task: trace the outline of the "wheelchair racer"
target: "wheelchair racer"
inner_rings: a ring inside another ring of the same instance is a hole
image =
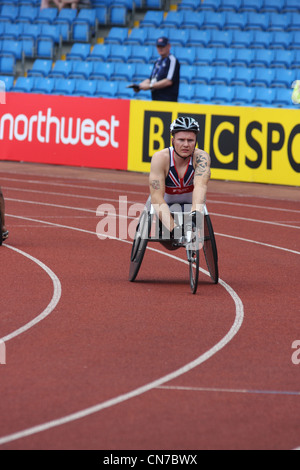
[[[172,147],[166,148],[155,153],[152,158],[149,178],[150,192],[150,196],[147,202],[148,209],[151,203],[162,224],[169,233],[169,239],[174,239],[174,231],[176,234],[176,226],[170,208],[173,204],[189,207],[191,220],[195,224],[200,220],[202,220],[204,207],[206,200],[207,188],[211,173],[210,168],[210,156],[203,150],[196,148],[197,135],[200,129],[197,121],[190,117],[179,117],[172,122],[170,129],[172,137]]]

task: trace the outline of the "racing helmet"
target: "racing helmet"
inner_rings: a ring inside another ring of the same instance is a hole
[[[191,117],[179,117],[173,121],[170,127],[170,131],[173,136],[176,132],[184,131],[188,131],[193,132],[197,135],[200,129],[198,122],[193,118]]]

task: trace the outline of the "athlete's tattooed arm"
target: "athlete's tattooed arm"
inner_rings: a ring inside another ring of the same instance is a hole
[[[161,187],[160,188],[160,184],[159,180],[155,179],[151,179],[153,180],[150,180],[150,184],[153,189],[155,190],[159,190]]]
[[[193,199],[192,210],[197,210],[201,212],[206,201],[207,186],[211,175],[210,166],[210,156],[206,152],[202,150],[198,150],[195,156],[195,171],[194,184]]]

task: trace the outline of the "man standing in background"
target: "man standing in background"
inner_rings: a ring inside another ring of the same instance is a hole
[[[180,76],[180,65],[178,60],[170,51],[171,45],[167,37],[159,37],[156,43],[157,50],[160,56],[155,63],[150,78],[143,81],[138,85],[132,86],[137,93],[140,90],[150,90],[152,95],[152,100],[159,101],[172,101],[176,102],[178,99]]]

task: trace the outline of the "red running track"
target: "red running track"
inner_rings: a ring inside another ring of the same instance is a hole
[[[210,181],[207,205],[214,227],[219,254],[220,284],[213,285],[206,273],[203,258],[197,294],[191,295],[184,251],[167,252],[159,245],[149,245],[136,283],[128,282],[131,241],[114,239],[99,240],[95,230],[101,218],[96,212],[100,204],[111,204],[117,208],[120,196],[126,196],[129,204],[144,203],[147,197],[147,176],[120,172],[6,163],[2,162],[0,183],[6,199],[7,224],[11,236],[1,248],[0,346],[5,346],[5,364],[0,364],[0,408],[1,424],[0,449],[187,450],[192,449],[293,449],[300,446],[299,428],[300,392],[299,384],[300,356],[291,345],[300,338],[299,313],[300,198],[299,189]]]

